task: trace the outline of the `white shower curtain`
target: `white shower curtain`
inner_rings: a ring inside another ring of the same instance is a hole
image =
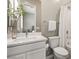
[[[65,47],[65,43],[66,43],[67,36],[71,36],[70,32],[71,34],[71,31],[70,26],[71,28],[70,21],[71,20],[70,17],[71,13],[69,12],[72,12],[68,9],[68,5],[65,5],[61,7],[60,15],[60,19],[59,24],[60,22],[59,27],[59,31],[60,41],[60,45],[61,47]],[[69,34],[67,35],[66,31],[67,32],[68,30]]]

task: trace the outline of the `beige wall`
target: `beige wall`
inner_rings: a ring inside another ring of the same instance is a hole
[[[27,1],[35,5],[36,5],[36,26],[40,28],[36,30],[39,31],[41,31],[43,35],[47,37],[52,36],[57,36],[59,32],[58,33],[59,29],[59,21],[60,9],[61,5],[62,5],[70,1],[71,0],[61,0],[58,2],[55,1],[57,0],[25,0],[23,1]],[[54,31],[50,32],[48,32],[48,20],[55,20],[57,23],[56,27],[56,31],[52,32]]]
[[[69,1],[70,0],[61,0],[58,2],[55,1],[57,0],[41,0],[41,9],[42,15],[42,19],[41,23],[42,23],[41,27],[41,31],[43,35],[47,37],[52,36],[57,36],[59,32],[59,21],[60,9],[61,5],[62,5]],[[51,20],[55,20],[57,22],[56,27],[56,31],[50,31],[49,33],[48,28],[48,21]]]

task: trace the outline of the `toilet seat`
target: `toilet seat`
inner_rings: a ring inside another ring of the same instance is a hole
[[[61,55],[64,56],[68,55],[68,51],[64,48],[60,47],[56,47],[58,48],[54,48],[54,52],[56,52],[56,53]]]

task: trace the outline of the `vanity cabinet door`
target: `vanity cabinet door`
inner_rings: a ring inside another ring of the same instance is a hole
[[[25,54],[18,54],[20,55],[11,56],[6,59],[25,59]]]
[[[46,54],[45,56],[46,52],[45,54],[45,48],[43,49],[41,49],[33,51],[27,52],[26,57],[26,59],[46,59]]]

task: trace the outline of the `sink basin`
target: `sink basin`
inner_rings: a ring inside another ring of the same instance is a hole
[[[41,32],[31,32],[33,33],[28,33],[28,36],[41,36]]]
[[[26,33],[17,33],[17,37],[26,37]]]
[[[41,32],[35,32],[31,33],[28,33],[27,38],[32,39],[36,39],[37,37],[41,37],[41,35],[42,37]]]

